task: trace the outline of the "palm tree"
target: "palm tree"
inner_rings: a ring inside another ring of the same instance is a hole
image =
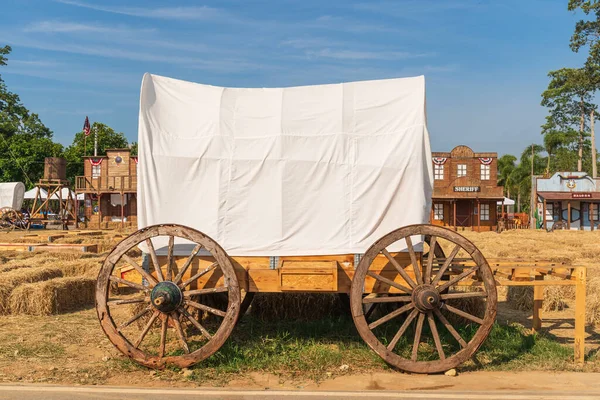
[[[506,154],[498,159],[499,184],[503,186],[507,198],[511,198],[510,197],[512,183],[511,175],[516,167],[516,161],[517,159],[514,155]]]

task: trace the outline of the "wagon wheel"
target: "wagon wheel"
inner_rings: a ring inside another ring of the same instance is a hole
[[[111,342],[123,353],[141,364],[151,368],[164,368],[167,364],[182,367],[188,367],[210,356],[222,346],[234,327],[240,310],[240,290],[233,266],[226,252],[211,238],[196,230],[181,225],[155,225],[138,231],[121,241],[106,258],[99,274],[96,287],[96,307],[101,326]],[[192,296],[221,294],[227,296],[227,308],[223,310],[193,301]],[[166,241],[166,257],[158,257],[153,245],[160,236]],[[142,261],[142,254],[137,246],[141,244],[148,251],[151,261],[147,272]],[[192,243],[193,249],[181,256],[186,244],[175,244],[175,238],[182,238]],[[124,280],[122,273],[125,269],[130,269]],[[201,319],[203,314],[216,318]],[[192,308],[200,311],[196,313],[188,312]],[[200,264],[200,255],[205,264]]]
[[[23,223],[22,214],[10,207],[4,207],[0,209],[0,229],[7,229],[24,228]]]
[[[391,232],[380,239],[367,250],[355,273],[351,289],[351,308],[354,321],[360,335],[370,347],[388,363],[402,370],[417,373],[432,373],[445,371],[454,368],[471,357],[486,339],[495,321],[497,301],[496,287],[492,272],[485,258],[473,243],[452,230],[432,225],[412,225]],[[396,308],[388,313],[367,318],[363,311],[363,304],[371,302],[393,304]],[[422,241],[421,235],[431,236],[430,244],[423,243],[423,252],[434,256],[422,257],[416,243]],[[428,247],[445,246],[447,257],[438,258]],[[480,307],[474,311],[467,307],[471,300],[477,300]],[[379,293],[379,297],[371,296],[363,297],[364,292]],[[393,249],[408,249],[394,253]],[[470,291],[461,290],[465,285]],[[413,270],[412,265],[420,266]]]

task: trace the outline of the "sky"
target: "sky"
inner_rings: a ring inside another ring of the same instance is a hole
[[[518,154],[529,144],[542,142],[540,128],[547,110],[540,106],[540,95],[548,84],[547,73],[551,70],[582,65],[586,55],[573,53],[568,46],[575,22],[582,17],[567,10],[567,0],[354,0],[341,1],[308,0],[204,1],[182,0],[4,0],[0,9],[0,47],[8,43],[13,49],[6,67],[0,67],[0,74],[8,86],[54,133],[55,140],[67,146],[81,129],[86,115],[125,134],[129,141],[137,141],[139,94],[142,77],[145,72],[206,84],[233,87],[282,87],[425,75],[427,90],[427,118],[433,151],[449,151],[457,145],[468,145],[474,150]]]

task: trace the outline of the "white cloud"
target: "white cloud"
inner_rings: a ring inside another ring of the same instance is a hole
[[[363,51],[341,50],[332,50],[327,48],[317,51],[308,51],[306,55],[315,57],[336,59],[343,60],[396,60],[407,59],[431,56],[431,54],[425,53],[397,52],[399,51]]]
[[[73,0],[54,0],[60,3],[80,7],[117,14],[149,18],[171,19],[182,20],[210,20],[218,17],[222,17],[224,13],[218,9],[205,6],[177,7],[160,7],[156,8],[144,7],[115,7],[92,4]]]
[[[71,22],[47,21],[40,22],[31,24],[24,28],[24,32],[58,33],[80,33],[84,32],[110,34],[133,34],[144,33],[146,34],[155,31],[154,29],[135,29],[124,26],[108,26],[92,24],[75,23]]]

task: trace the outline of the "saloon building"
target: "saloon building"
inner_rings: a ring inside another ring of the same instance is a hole
[[[432,224],[451,227],[457,230],[471,229],[477,231],[485,231],[496,230],[498,217],[497,212],[497,202],[504,200],[503,187],[497,185],[497,153],[476,153],[467,146],[457,146],[450,152],[432,152],[434,176],[433,202],[430,219]]]
[[[538,213],[546,216],[542,223],[542,228],[551,229],[555,224],[562,229],[583,230],[590,230],[599,229],[600,219],[599,211],[600,207],[600,179],[594,179],[583,172],[558,172],[548,178],[536,178],[536,189]]]
[[[137,187],[137,166],[138,158],[130,155],[130,149],[108,149],[105,156],[84,157],[84,176],[77,176],[75,188],[77,194],[84,194],[84,207],[85,225],[90,228],[99,229],[130,227],[137,227],[137,203],[136,199]]]

